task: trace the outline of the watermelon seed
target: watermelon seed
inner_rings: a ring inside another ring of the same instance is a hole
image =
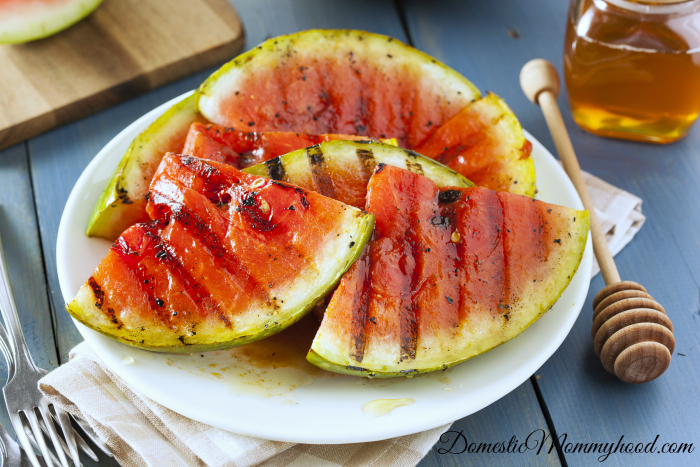
[[[352,248],[355,244],[354,240],[353,242],[350,242],[349,247]]]
[[[453,304],[454,301],[451,297],[447,296],[446,297],[446,298],[449,304]]]

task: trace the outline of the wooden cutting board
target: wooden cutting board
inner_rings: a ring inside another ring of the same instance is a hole
[[[106,0],[89,17],[70,28],[46,39],[19,45],[0,45],[0,149],[110,106],[131,97],[231,58],[241,50],[244,40],[242,25],[234,9],[227,0]]]

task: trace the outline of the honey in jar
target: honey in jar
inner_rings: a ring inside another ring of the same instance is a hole
[[[638,0],[571,0],[565,43],[564,68],[570,103],[574,119],[582,128],[594,134],[625,139],[661,143],[673,142],[685,136],[700,112],[700,0],[657,0],[653,2]]]

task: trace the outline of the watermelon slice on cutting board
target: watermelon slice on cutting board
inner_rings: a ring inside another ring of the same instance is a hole
[[[379,165],[369,183],[366,210],[375,214],[376,224],[372,241],[342,280],[331,300],[307,358],[312,363],[329,371],[371,377],[404,376],[447,368],[480,354],[517,336],[554,304],[570,282],[582,258],[588,233],[588,213],[535,200],[527,197],[480,188],[439,188],[426,177],[396,167]]]
[[[172,352],[196,352],[229,348],[257,340],[280,331],[298,320],[335,287],[340,278],[362,251],[372,232],[373,216],[350,206],[301,188],[243,173],[228,165],[189,156],[166,154],[151,184],[147,209],[154,221],[133,225],[121,235],[67,308],[70,314],[90,328],[126,344],[150,350]]]
[[[103,0],[0,0],[0,44],[21,43],[43,38],[54,34],[76,23],[87,16],[101,4]]]

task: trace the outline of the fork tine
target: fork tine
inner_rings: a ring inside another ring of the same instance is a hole
[[[24,450],[27,456],[34,467],[41,467],[39,462],[34,452],[34,450],[24,430],[24,425],[18,413],[7,411],[21,446]]]
[[[94,445],[98,447],[104,454],[110,457],[114,457],[111,451],[104,441],[98,436],[85,420],[78,418],[73,417],[73,419],[80,427],[84,435],[92,441]]]
[[[73,436],[75,437],[75,441],[79,448],[93,460],[98,463],[99,459],[95,453],[89,445],[85,441],[75,428],[71,422],[74,418],[67,412],[65,412],[68,425],[73,431]],[[52,404],[49,408],[51,409],[51,414],[56,422],[57,420],[56,414],[54,411],[54,407]],[[62,423],[61,420],[58,420],[59,423]],[[60,426],[63,428],[63,425]]]
[[[99,459],[94,452],[87,444],[78,433],[74,431],[75,438],[78,446],[92,459],[98,463]],[[59,442],[64,452],[70,456],[69,448],[61,437],[59,437]],[[39,423],[41,428],[45,435],[49,435],[47,430],[44,422],[40,418]],[[54,419],[54,423],[60,423],[53,412],[51,414]],[[29,440],[32,440],[31,435]]]
[[[44,437],[38,424],[38,420],[36,414],[33,409],[28,409],[21,412],[23,413],[28,421],[35,439],[38,442],[40,450],[43,456],[47,459],[50,457],[50,453],[45,441]]]
[[[42,399],[38,408],[53,444],[55,450],[61,462],[64,467],[69,467],[68,461],[64,452],[61,448],[58,435],[49,411],[47,399],[43,398]],[[79,460],[77,461],[73,459],[77,466],[79,467]],[[75,443],[74,439],[70,439]],[[68,438],[66,438],[67,442]]]
[[[98,463],[99,459],[95,453],[78,432],[74,428],[70,421],[73,417],[64,411],[60,411],[66,415],[65,419],[68,423],[68,425],[72,431],[77,445],[80,449],[92,459]],[[60,423],[65,433],[65,427],[61,424],[63,423],[56,414],[55,407],[52,403],[49,407],[50,411],[55,423]],[[69,453],[68,446],[62,441],[62,447],[64,448],[64,452]],[[44,429],[43,424],[41,429]]]
[[[38,458],[40,463],[45,464],[50,467],[62,467],[58,458],[50,451],[50,462],[46,461],[42,456]],[[29,426],[24,426],[24,430],[26,435],[34,448],[39,449],[38,444]],[[39,420],[39,424],[43,425],[43,421]]]
[[[71,457],[76,467],[81,467],[81,464],[76,443],[76,434],[71,424],[67,413],[58,408],[54,407],[54,409],[58,416],[60,426],[69,449]]]

